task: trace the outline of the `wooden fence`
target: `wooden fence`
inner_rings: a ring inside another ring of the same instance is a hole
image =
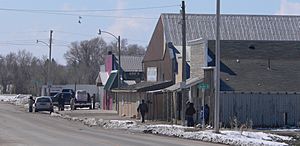
[[[244,93],[228,92],[224,92],[220,94],[220,120],[224,126],[230,126],[235,116],[239,124],[244,124],[252,122],[254,127],[270,127],[293,126],[299,126],[300,122],[300,93],[283,93],[285,92],[279,93]]]

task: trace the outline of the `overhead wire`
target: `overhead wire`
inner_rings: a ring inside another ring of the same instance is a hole
[[[51,10],[35,9],[21,9],[5,8],[0,8],[0,10],[11,11],[16,11],[25,12],[29,11],[34,12],[60,12],[58,13],[63,12],[103,12],[120,11],[132,11],[141,10],[158,9],[165,8],[176,7],[180,7],[180,5],[163,5],[165,6],[160,6],[144,7],[131,8],[115,9],[101,9],[85,10]]]
[[[108,11],[106,12],[113,11],[135,11],[139,10],[156,9],[160,9],[165,8],[176,7],[180,5],[167,5],[165,6],[148,7],[134,8],[115,9],[89,10],[46,10],[26,9],[22,9],[4,8],[0,8],[0,11],[7,11],[20,12],[33,13],[37,13],[55,15],[76,16],[76,17],[80,16],[89,17],[98,17],[113,18],[132,19],[154,19],[156,20],[157,18],[150,17],[132,16],[123,16],[105,15],[98,15],[86,14],[82,14],[84,11],[84,13],[91,12],[101,12]],[[75,12],[77,13],[74,13]]]

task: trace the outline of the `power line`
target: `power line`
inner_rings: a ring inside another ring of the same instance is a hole
[[[166,6],[161,6],[145,7],[130,8],[118,9],[101,9],[85,10],[51,10],[35,9],[22,9],[6,8],[0,8],[0,10],[7,11],[11,11],[28,12],[54,12],[58,13],[65,12],[103,12],[120,11],[132,11],[143,10],[156,9],[169,8],[174,7],[178,7],[181,5],[164,5]]]
[[[80,14],[68,13],[63,13],[49,12],[37,12],[43,14],[56,15],[70,16],[74,16],[79,17],[77,16],[92,17],[96,17],[100,18],[98,17],[107,18],[115,18],[130,19],[146,19],[153,20],[151,19],[156,19],[158,18],[148,17],[132,16],[121,16],[105,15],[94,15],[82,14],[84,15]],[[23,11],[21,12],[34,13],[38,13],[34,11]],[[1,12],[1,8],[0,10]]]
[[[139,10],[154,9],[167,8],[172,7],[176,7],[180,5],[168,5],[166,6],[148,7],[134,8],[116,9],[111,9],[93,10],[46,10],[28,9],[22,9],[4,8],[0,8],[0,11],[8,11],[17,12],[36,13],[44,14],[57,15],[74,16],[78,17],[80,15],[80,16],[91,17],[97,17],[114,18],[133,19],[156,19],[158,18],[149,17],[131,16],[122,16],[104,15],[100,15],[84,14],[80,14],[78,13],[79,11],[80,13],[85,12],[101,12],[108,11],[106,12],[113,11],[128,11]],[[73,13],[71,13],[69,12],[73,12]],[[76,14],[74,12],[77,12]]]

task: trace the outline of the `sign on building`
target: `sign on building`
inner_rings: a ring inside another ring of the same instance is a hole
[[[156,82],[157,80],[157,67],[147,67],[147,81],[152,81]]]

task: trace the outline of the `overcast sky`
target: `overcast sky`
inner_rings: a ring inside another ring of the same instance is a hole
[[[5,55],[11,52],[16,52],[19,50],[25,49],[31,52],[37,57],[48,56],[48,47],[43,44],[36,44],[37,39],[47,42],[49,41],[49,32],[51,29],[54,31],[53,36],[54,41],[52,57],[62,64],[66,64],[63,55],[68,49],[70,42],[92,39],[91,38],[99,36],[97,34],[99,28],[121,36],[121,38],[127,38],[130,44],[138,44],[143,46],[147,46],[157,22],[158,18],[161,13],[179,13],[180,10],[181,0],[0,0],[1,4],[0,9],[0,19],[1,24],[0,31],[0,54]],[[221,13],[230,14],[246,14],[287,15],[300,15],[300,0],[221,0]],[[199,13],[208,14],[215,13],[215,0],[186,0],[186,9],[187,13]],[[104,34],[101,36],[108,42],[115,39],[111,36]],[[136,8],[144,8],[142,9],[134,9]]]

